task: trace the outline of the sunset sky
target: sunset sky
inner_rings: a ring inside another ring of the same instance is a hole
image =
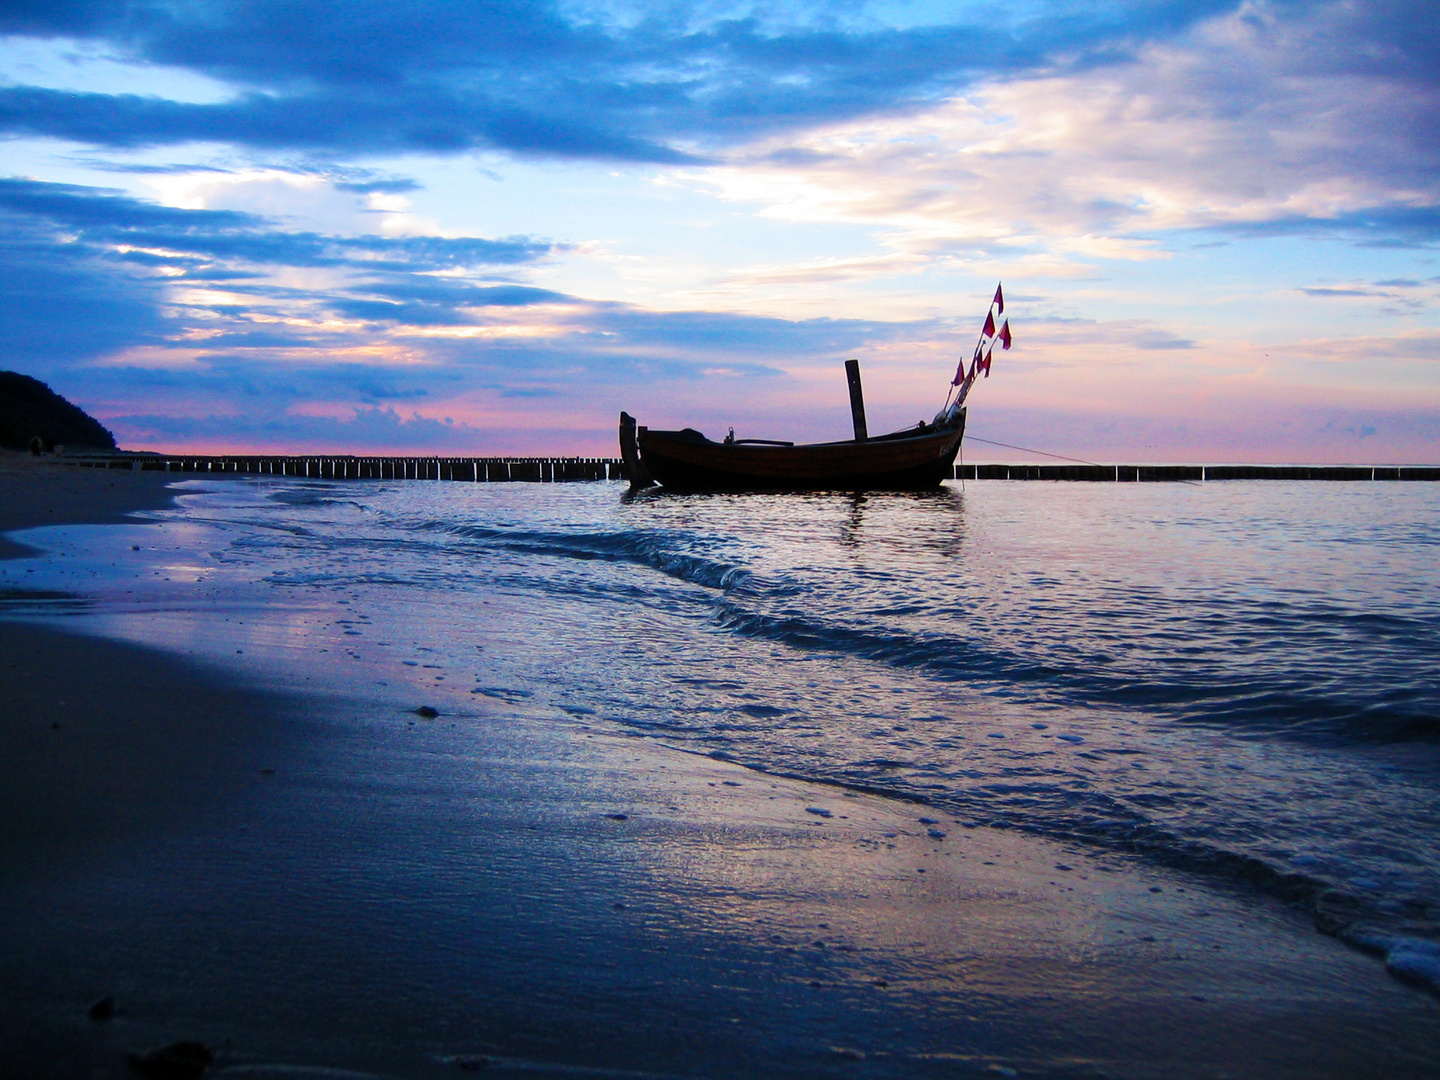
[[[407,2],[356,0],[9,2],[0,9],[0,366],[36,376],[95,414],[131,449],[613,454],[620,408],[654,427],[696,426],[713,436],[837,439],[850,433],[843,359],[860,358],[873,432],[931,417],[1002,279],[1016,341],[971,396],[970,435],[1097,461],[1440,462],[1440,6],[1429,0],[1366,3],[1048,2]],[[969,443],[968,460],[1024,460],[1024,454]]]

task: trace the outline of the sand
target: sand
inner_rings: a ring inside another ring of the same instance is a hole
[[[912,804],[771,777],[606,730],[505,712],[421,719],[400,700],[336,681],[326,693],[279,693],[246,685],[244,667],[215,670],[149,650],[13,620],[0,627],[0,1074],[16,1077],[124,1077],[128,1052],[194,1039],[218,1051],[209,1076],[656,1076],[1433,1077],[1440,1068],[1440,1001],[1389,978],[1379,964],[1316,932],[1302,912],[1167,871],[1006,831],[967,828]],[[13,461],[1,475],[4,526],[107,519],[167,497],[149,475],[85,477]],[[88,1006],[110,994],[114,1017],[92,1022]]]
[[[161,508],[172,504],[165,474],[158,472],[81,468],[49,455],[36,457],[0,448],[0,533],[38,526],[122,521],[127,513],[139,510]],[[13,557],[32,550],[0,535],[0,557]]]

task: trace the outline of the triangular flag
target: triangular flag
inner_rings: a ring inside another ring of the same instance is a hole
[[[1000,330],[999,338],[1005,350],[1011,349],[1012,338],[1007,319]]]
[[[995,326],[993,314],[987,312],[987,316],[981,336],[992,336],[995,332]]]
[[[964,381],[965,375],[966,362],[962,358],[958,365],[956,373],[951,385],[958,386]]]
[[[1004,302],[1001,284],[997,284],[997,289],[992,303],[997,306],[997,312],[1003,315],[1004,311]]]
[[[987,350],[982,360],[977,363],[977,370],[983,371],[984,377],[988,378],[990,373],[991,357],[993,351],[993,347],[989,350]]]

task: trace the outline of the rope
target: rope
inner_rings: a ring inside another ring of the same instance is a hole
[[[1100,467],[1106,467],[1098,463],[1087,460],[1059,455],[1006,443],[983,439],[973,436],[967,436],[968,441],[1003,447],[1020,451],[1077,463]]]
[[[1102,468],[1110,467],[1092,461],[1059,455],[1006,443],[983,439],[972,436],[965,436],[969,441],[976,442],[1018,450],[1024,452]],[[1182,480],[1178,482],[1201,487],[1196,481],[1188,480]]]

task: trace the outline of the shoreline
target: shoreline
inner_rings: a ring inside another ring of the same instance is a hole
[[[1378,964],[1313,931],[1304,915],[1275,900],[1238,895],[1168,870],[1019,834],[964,826],[912,804],[764,774],[591,724],[533,718],[500,702],[424,721],[406,708],[414,688],[285,695],[248,689],[241,661],[221,672],[154,651],[26,622],[0,621],[1,789],[7,792],[5,874],[0,876],[0,969],[10,990],[0,1011],[0,1042],[11,1076],[125,1076],[125,1052],[196,1038],[221,1050],[212,1075],[296,1077],[298,1068],[342,1068],[395,1077],[452,1076],[472,1068],[545,1077],[617,1069],[641,1075],[872,1076],[1430,1076],[1440,1061],[1440,1002],[1391,980]],[[163,474],[99,475],[107,503],[34,470],[3,490],[29,489],[28,502],[6,500],[0,527],[122,519],[125,511],[168,504]],[[116,1017],[94,1024],[84,1010],[112,993]]]
[[[96,471],[77,468],[53,457],[36,458],[18,451],[0,450],[0,559],[34,554],[35,550],[4,535],[9,532],[48,525],[105,524],[124,522],[131,512],[174,506],[174,495],[167,487],[177,479],[160,473],[119,470]]]

